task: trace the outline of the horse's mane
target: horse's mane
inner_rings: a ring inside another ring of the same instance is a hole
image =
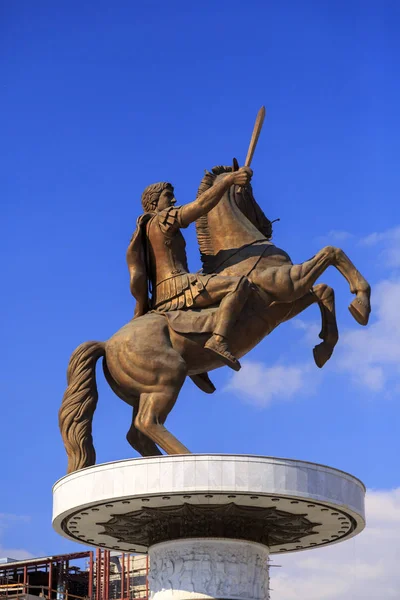
[[[213,269],[212,259],[215,255],[213,244],[208,221],[208,213],[196,220],[196,231],[203,267],[208,272]],[[264,236],[269,240],[272,236],[272,223],[264,214],[251,193],[249,193],[245,202],[240,208],[245,213],[243,213]],[[206,170],[198,189],[197,198],[211,187],[219,175],[232,172],[232,166],[225,166],[219,165],[212,168],[211,172]],[[249,212],[253,214],[245,214]]]
[[[196,231],[203,267],[208,266],[208,261],[210,256],[214,256],[214,252],[208,222],[208,215],[206,214],[198,219],[196,222]],[[232,171],[232,166],[214,166],[210,172],[206,170],[203,178],[199,186],[196,198],[197,198],[210,188],[212,187],[218,175]]]

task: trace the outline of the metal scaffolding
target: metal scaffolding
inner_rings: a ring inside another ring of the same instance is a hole
[[[130,600],[138,599],[148,600],[148,557],[143,555],[121,554],[98,548],[95,552],[91,551],[32,559],[21,561],[9,561],[0,564],[0,600],[33,600],[38,597],[54,600]]]

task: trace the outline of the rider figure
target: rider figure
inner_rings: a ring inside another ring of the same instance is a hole
[[[230,351],[228,343],[230,333],[250,292],[251,285],[247,277],[234,277],[209,274],[189,273],[185,248],[186,244],[180,229],[185,228],[216,206],[231,185],[247,186],[253,173],[250,168],[244,167],[236,171],[228,174],[194,201],[181,207],[175,207],[174,187],[169,183],[159,183],[148,186],[143,193],[141,202],[145,213],[138,218],[137,227],[127,250],[127,260],[130,273],[130,290],[136,301],[135,318],[144,314],[149,310],[164,312],[188,308],[204,308],[219,304],[214,332],[204,347],[216,354],[229,366],[235,370],[240,370],[240,363]],[[151,301],[148,294],[149,284],[152,290]]]

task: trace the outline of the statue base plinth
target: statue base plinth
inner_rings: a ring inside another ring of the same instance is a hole
[[[268,555],[310,549],[346,540],[362,531],[365,525],[364,512],[365,487],[358,479],[344,472],[314,463],[269,457],[230,455],[195,455],[189,454],[133,459],[93,466],[63,477],[54,486],[53,526],[61,535],[81,543],[129,553],[150,552],[150,591],[152,600],[169,600],[190,600],[196,598],[211,598],[259,600],[268,598]]]
[[[160,543],[150,547],[149,552],[150,563],[149,582],[152,600],[212,600],[218,598],[233,600],[264,600],[268,598],[269,580],[268,560],[269,550],[265,545],[241,540],[214,538],[193,538]]]

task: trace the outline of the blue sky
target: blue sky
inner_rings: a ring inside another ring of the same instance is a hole
[[[315,305],[293,322],[280,327],[249,355],[238,377],[226,368],[212,374],[219,392],[207,397],[187,381],[168,423],[171,430],[194,452],[256,453],[316,461],[346,470],[361,478],[372,491],[377,516],[384,501],[400,507],[399,440],[400,278],[399,133],[400,117],[399,43],[400,7],[396,1],[293,1],[147,2],[57,2],[3,1],[1,9],[1,140],[2,235],[0,240],[3,288],[0,298],[2,328],[0,396],[2,400],[2,491],[0,501],[0,554],[51,554],[78,549],[51,530],[51,486],[65,471],[66,459],[57,426],[57,414],[64,388],[68,357],[78,344],[89,339],[106,340],[133,315],[124,253],[140,211],[140,194],[147,184],[164,179],[173,182],[179,203],[194,199],[204,168],[230,163],[234,155],[243,163],[257,110],[264,103],[268,113],[253,163],[255,196],[270,219],[281,218],[275,226],[274,242],[300,263],[328,243],[343,247],[374,287],[374,309],[368,329],[358,327],[346,309],[351,297],[345,280],[332,269],[321,279],[335,288],[340,339],[335,355],[321,372],[313,365],[312,356],[320,315]],[[124,435],[130,426],[131,412],[107,387],[99,369],[98,378],[100,398],[94,421],[94,437],[99,463],[132,456]],[[186,232],[191,270],[200,268],[194,227]],[[290,581],[276,579],[281,598],[290,600]],[[388,574],[375,576],[379,591]]]

